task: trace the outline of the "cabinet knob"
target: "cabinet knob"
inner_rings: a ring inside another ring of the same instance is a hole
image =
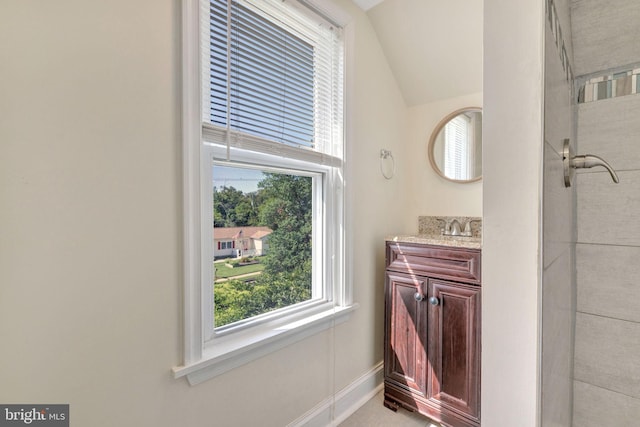
[[[424,300],[425,298],[425,296],[419,292],[416,292],[414,295],[414,299],[419,302]]]
[[[434,306],[436,306],[440,304],[440,302],[438,298],[436,297],[432,297],[430,298],[429,299],[429,303]]]

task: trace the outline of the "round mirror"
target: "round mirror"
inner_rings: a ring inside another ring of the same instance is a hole
[[[478,181],[482,176],[482,109],[477,107],[468,107],[453,112],[438,123],[430,139],[428,149],[430,162],[435,171],[444,178],[451,181],[464,183]]]

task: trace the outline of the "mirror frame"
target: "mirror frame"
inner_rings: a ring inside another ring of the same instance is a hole
[[[428,147],[428,157],[432,168],[439,176],[448,181],[458,183],[470,183],[479,181],[482,179],[482,175],[472,179],[462,180],[453,179],[445,176],[436,163],[433,152],[434,152],[434,148],[437,137],[440,132],[449,121],[460,114],[470,111],[482,113],[482,107],[464,107],[449,114],[438,123],[434,129],[429,140]]]

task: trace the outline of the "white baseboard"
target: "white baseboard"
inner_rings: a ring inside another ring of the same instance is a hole
[[[383,388],[383,363],[381,362],[370,370],[334,395],[326,399],[321,402],[308,412],[288,425],[287,427],[336,427],[377,394]]]

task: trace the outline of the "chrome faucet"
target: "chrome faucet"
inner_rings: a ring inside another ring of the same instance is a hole
[[[462,228],[460,222],[456,219],[452,219],[454,220],[448,221],[445,220],[445,227],[442,235],[458,236],[462,235],[462,231],[461,230]]]
[[[619,179],[616,173],[613,169],[605,160],[598,156],[594,155],[586,154],[588,155],[580,155],[574,156],[571,160],[570,166],[576,169],[585,168],[589,168],[597,166],[601,166],[607,169],[610,174],[612,179],[615,183],[619,183]]]
[[[589,154],[585,155],[578,155],[574,156],[572,148],[569,139],[564,139],[563,155],[564,177],[565,187],[570,187],[572,179],[576,169],[589,168],[600,166],[604,167],[609,172],[614,183],[619,183],[619,179],[615,171],[605,160],[598,156]]]
[[[459,221],[455,219],[452,222],[451,220],[450,228],[451,234],[452,236],[456,236],[461,235],[461,225]]]
[[[470,219],[466,221],[453,218],[436,218],[444,223],[444,228],[441,229],[441,234],[445,236],[473,237],[473,234],[471,226],[472,222],[477,222],[481,220],[477,219]]]

